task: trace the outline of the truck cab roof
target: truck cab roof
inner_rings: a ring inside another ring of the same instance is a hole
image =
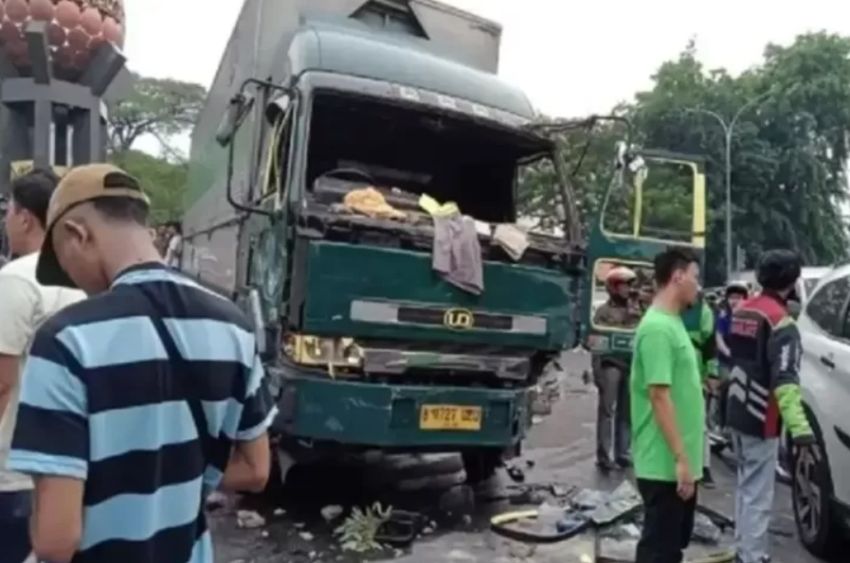
[[[320,21],[307,21],[295,35],[288,53],[291,74],[297,76],[312,70],[350,75],[419,88],[505,111],[528,120],[535,118],[534,108],[523,92],[493,75],[441,56],[423,39],[391,33],[378,33],[349,20],[344,25]]]

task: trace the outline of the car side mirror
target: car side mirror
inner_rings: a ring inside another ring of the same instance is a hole
[[[254,98],[246,96],[245,94],[239,93],[231,99],[230,103],[223,117],[216,134],[216,141],[223,147],[230,145],[239,129],[249,114],[254,104]]]

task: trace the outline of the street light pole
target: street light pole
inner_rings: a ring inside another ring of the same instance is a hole
[[[773,92],[769,91],[749,101],[739,108],[729,123],[719,114],[713,111],[700,108],[688,108],[684,112],[705,114],[713,118],[719,123],[724,133],[725,143],[725,224],[726,238],[725,242],[726,264],[726,274],[727,282],[731,280],[733,269],[732,219],[732,205],[731,201],[732,185],[732,143],[735,126],[744,112],[763,100]]]

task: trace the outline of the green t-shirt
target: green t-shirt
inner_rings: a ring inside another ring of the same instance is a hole
[[[630,390],[633,452],[636,477],[643,479],[676,481],[674,457],[656,421],[649,397],[649,386],[654,385],[669,386],[677,423],[694,478],[702,479],[705,412],[701,377],[696,352],[681,318],[651,306],[637,328],[631,371]]]

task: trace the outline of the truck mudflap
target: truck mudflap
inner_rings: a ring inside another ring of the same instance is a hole
[[[345,381],[307,377],[300,377],[282,381],[278,402],[279,413],[271,428],[275,431],[292,437],[352,445],[408,449],[443,447],[488,447],[507,448],[518,444],[525,436],[531,424],[531,389],[501,389],[417,386]]]

